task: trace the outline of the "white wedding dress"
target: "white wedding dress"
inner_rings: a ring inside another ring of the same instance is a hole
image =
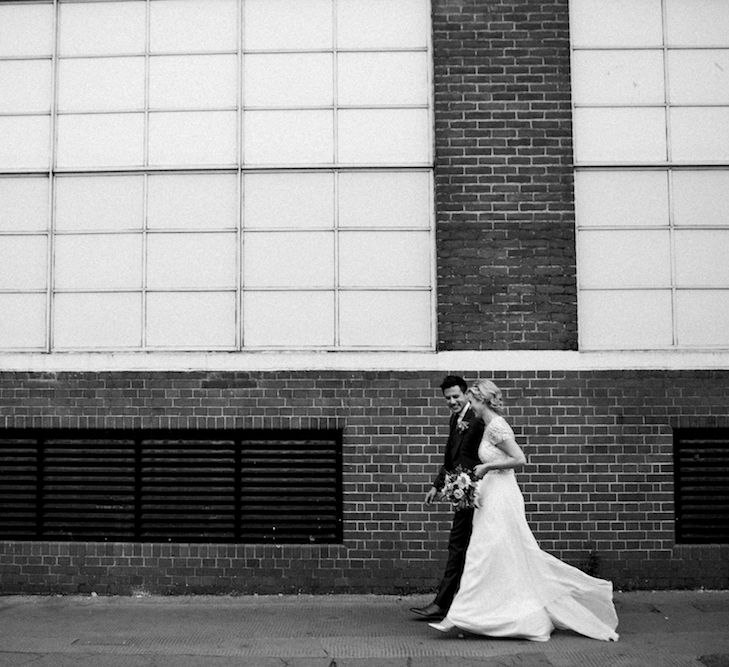
[[[546,642],[554,629],[569,629],[592,638],[603,640],[616,640],[617,615],[612,602],[612,582],[592,577],[540,549],[527,523],[523,498],[512,469],[489,471],[479,484],[477,494],[479,505],[474,514],[473,529],[459,590],[443,623],[430,625],[445,632],[454,626],[471,633],[499,637],[514,637]],[[507,456],[494,444],[513,436],[513,432],[503,417],[496,417],[487,425],[479,449],[479,457],[482,462],[491,462]]]

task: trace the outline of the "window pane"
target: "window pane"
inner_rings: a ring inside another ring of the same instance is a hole
[[[426,347],[431,346],[430,326],[431,312],[429,292],[412,291],[408,292],[347,291],[340,294],[340,342],[343,347],[391,347],[395,348]]]
[[[676,281],[678,286],[700,286],[729,287],[729,229],[725,230],[692,230],[676,231],[675,241],[676,263]]]
[[[144,206],[143,198],[144,181],[142,176],[64,176],[56,178],[56,230],[112,230],[141,229],[143,224]]]
[[[238,64],[236,55],[203,55],[199,56],[175,56],[150,58],[150,108],[206,108],[235,107],[237,103],[237,70]]]
[[[71,55],[134,54],[145,53],[145,27],[146,3],[141,1],[127,1],[123,2],[96,2],[60,3],[59,34],[59,53],[64,56]]]
[[[224,165],[235,164],[237,157],[236,145],[237,129],[236,111],[215,111],[202,112],[156,113],[149,115],[149,160],[152,165]]]
[[[396,2],[389,0],[337,0],[338,44],[340,48],[379,47],[423,47],[427,46],[430,27],[430,3],[426,0],[400,0]]]
[[[0,349],[41,349],[45,347],[46,331],[46,294],[0,294],[0,311],[2,315],[0,319]]]
[[[729,4],[724,0],[667,0],[666,4],[667,26],[667,37],[669,45],[709,46],[729,46]]]
[[[674,108],[670,110],[671,116],[671,149],[673,160],[680,161],[699,162],[703,161],[710,162],[716,161],[725,162],[729,161],[729,108]]]
[[[366,287],[375,286],[405,287],[428,286],[430,282],[431,251],[430,242],[430,234],[426,232],[341,232],[339,236],[340,259],[339,264],[340,283],[344,286]]]
[[[244,117],[245,162],[251,164],[318,164],[333,162],[333,132],[331,111],[307,110],[297,111],[247,111]]]
[[[55,287],[61,289],[111,289],[140,288],[142,273],[142,235],[87,235],[58,235],[55,240]]]
[[[338,55],[338,100],[342,105],[414,104],[423,105],[428,104],[428,62],[425,52],[405,53],[345,53]]]
[[[229,348],[235,346],[235,293],[200,292],[202,293],[152,293],[147,295],[147,344],[152,347],[177,347],[198,349]]]
[[[670,290],[648,290],[626,291],[615,291],[589,291],[580,293],[578,301],[578,313],[581,349],[654,349],[672,346],[672,314]]]
[[[729,104],[729,49],[725,50],[669,51],[668,58],[670,93],[670,100],[672,104]]]
[[[222,51],[235,51],[237,47],[237,0],[153,0],[150,5],[150,43],[152,52],[185,52],[211,50]]]
[[[97,111],[143,109],[145,93],[145,58],[99,58],[63,59],[59,60],[58,87],[58,103],[60,111]]]
[[[188,175],[149,175],[148,227],[153,228],[223,229],[237,227],[237,176],[233,174],[192,174]]]
[[[721,225],[729,227],[729,171],[724,170],[720,171],[707,170],[697,171],[680,170],[672,173],[674,218],[676,225]]]
[[[334,191],[333,176],[332,172],[312,173],[291,173],[249,173],[244,175],[244,224],[245,228],[333,227],[334,205]]]
[[[425,109],[368,109],[366,110],[340,110],[339,115],[339,161],[343,163],[373,164],[407,164],[428,163],[430,153],[428,115]]]
[[[77,115],[59,116],[57,121],[58,135],[57,162],[59,167],[97,167],[140,166],[143,161],[144,114],[99,114],[97,115]]]
[[[334,235],[329,232],[289,232],[268,233],[246,233],[244,244],[244,259],[243,263],[244,283],[245,287],[331,287],[334,283]]]
[[[49,216],[48,207],[48,179],[44,177],[38,178],[18,177],[20,178],[0,178],[0,201],[2,205],[0,209],[0,230],[7,231],[34,231],[47,229]]]
[[[663,104],[664,96],[663,51],[644,51],[574,51],[572,65],[573,99],[577,104]]]
[[[678,344],[685,346],[721,346],[726,347],[729,343],[729,290],[679,290],[677,294],[677,312]]]
[[[574,114],[575,162],[662,162],[666,160],[665,113],[663,109],[654,108],[626,109],[593,109],[577,108]]]
[[[244,5],[244,43],[246,49],[287,49],[332,48],[332,0],[245,0]]]
[[[32,116],[18,117],[8,116],[4,117],[0,116],[0,136],[4,138],[0,143],[0,170],[17,168],[38,169],[47,169],[49,165],[49,149],[50,121],[49,116]]]
[[[1,235],[0,240],[0,289],[42,289],[46,287],[47,247],[47,241],[46,236],[19,236]]]
[[[148,256],[148,286],[153,289],[196,288],[221,288],[235,286],[236,246],[236,233],[205,234],[169,234],[161,233],[148,235]]]
[[[578,233],[578,269],[580,285],[584,287],[670,286],[670,252],[668,231],[649,230],[635,231],[583,231]]]
[[[319,53],[307,54],[250,54],[245,57],[245,106],[279,106],[292,107],[314,105],[331,105],[333,100],[332,65],[332,55]]]
[[[51,3],[45,4],[36,3],[30,4],[11,4],[1,3],[0,8],[0,57],[7,56],[38,56],[45,55],[50,56],[53,50],[53,33],[54,7]]]
[[[54,319],[54,347],[65,349],[86,349],[90,348],[105,349],[137,347],[141,346],[141,295],[136,293],[115,294],[111,293],[85,294],[60,293],[55,296]]]
[[[16,61],[0,61],[0,112],[28,113],[49,112],[51,99],[51,60],[18,60]]]
[[[364,226],[362,227],[429,227],[431,210],[430,187],[430,175],[425,172],[341,172],[339,178],[339,227]]]
[[[578,171],[575,174],[575,195],[576,217],[578,226],[667,226],[669,222],[668,203],[667,171]]]
[[[244,324],[243,328],[244,344],[248,347],[269,347],[276,346],[301,347],[332,346],[334,342],[334,299],[333,292],[315,292],[298,291],[294,292],[248,292],[244,294],[243,316]]]
[[[662,27],[661,0],[570,0],[570,29],[573,46],[622,46],[627,47],[662,46]]]

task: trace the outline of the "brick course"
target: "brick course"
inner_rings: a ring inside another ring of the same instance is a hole
[[[436,583],[443,563],[450,513],[445,505],[426,509],[421,502],[439,463],[447,429],[447,413],[438,388],[443,373],[417,372],[278,372],[256,373],[0,373],[0,428],[339,428],[343,429],[344,542],[337,545],[256,545],[23,542],[0,541],[0,593],[89,592],[127,594],[137,590],[158,593],[347,592],[401,593],[430,590]],[[725,587],[729,585],[729,546],[676,546],[673,541],[672,427],[728,427],[729,371],[553,372],[496,372],[491,375],[505,391],[509,418],[530,460],[519,476],[530,523],[542,547],[569,562],[613,580],[618,588]],[[476,374],[460,370],[468,379]]]
[[[577,337],[568,0],[545,2],[507,0],[485,3],[474,0],[433,0],[433,4],[438,310],[438,349],[577,349]]]

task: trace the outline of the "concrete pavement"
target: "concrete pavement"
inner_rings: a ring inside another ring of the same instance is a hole
[[[431,596],[334,595],[330,596],[200,596],[190,597],[0,596],[0,666],[63,667],[81,665],[97,667],[223,667],[469,667],[473,665],[513,667],[729,667],[729,591],[695,592],[618,592],[615,596],[620,622],[621,641],[610,643],[596,641],[567,632],[555,632],[548,643],[468,636],[462,638],[441,636],[421,621],[412,620],[408,607],[428,603]]]

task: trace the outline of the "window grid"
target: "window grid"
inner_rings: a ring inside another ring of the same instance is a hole
[[[52,0],[53,14],[53,50],[50,56],[16,57],[21,60],[50,60],[52,74],[50,118],[49,170],[21,168],[3,170],[0,176],[44,176],[48,179],[49,227],[42,235],[46,238],[46,313],[45,352],[68,349],[55,339],[55,308],[58,294],[139,294],[141,311],[139,344],[120,349],[211,349],[209,345],[199,346],[157,346],[149,341],[149,294],[160,291],[173,293],[206,292],[210,289],[178,286],[161,290],[149,284],[149,238],[155,234],[197,234],[224,232],[225,228],[205,229],[154,229],[149,226],[150,179],[154,174],[237,173],[237,214],[235,260],[236,281],[234,287],[216,286],[214,292],[235,291],[235,340],[233,345],[216,346],[212,349],[244,349],[249,347],[244,339],[245,296],[249,291],[297,292],[298,286],[249,288],[244,282],[243,269],[246,235],[263,231],[248,229],[244,215],[243,184],[247,174],[283,172],[324,172],[332,174],[334,199],[332,224],[322,226],[322,231],[333,234],[333,284],[328,287],[302,289],[332,292],[334,300],[333,344],[313,347],[377,349],[380,345],[372,344],[347,346],[341,342],[340,293],[350,291],[421,292],[428,293],[430,317],[427,345],[421,342],[403,347],[432,348],[434,337],[434,267],[429,266],[429,282],[420,285],[358,286],[340,284],[340,234],[362,231],[384,234],[392,232],[428,232],[433,246],[432,192],[428,227],[349,226],[343,231],[339,224],[339,175],[342,171],[402,173],[424,172],[428,174],[432,190],[432,144],[428,141],[427,160],[420,162],[339,163],[339,115],[341,109],[425,109],[432,122],[431,84],[427,81],[428,102],[420,104],[341,104],[338,95],[338,57],[340,53],[430,53],[429,35],[425,47],[374,47],[340,48],[337,33],[337,0],[331,2],[333,38],[331,49],[246,49],[243,11],[247,0],[237,2],[237,50],[153,51],[151,43],[151,5],[165,0],[145,0],[144,52],[70,54],[61,52],[60,41],[61,33],[59,16],[62,6],[77,3]],[[177,166],[152,162],[150,158],[150,119],[157,113],[188,112],[196,107],[157,107],[150,102],[151,58],[193,55],[235,55],[237,59],[236,107],[205,107],[203,112],[236,110],[236,165],[213,164]],[[330,164],[255,164],[245,162],[245,114],[249,111],[298,111],[326,109],[332,114],[332,156]],[[142,175],[143,195],[141,229],[58,229],[56,223],[58,178],[78,176],[91,177],[95,174],[107,176]],[[245,102],[245,57],[250,54],[286,54],[327,53],[332,55],[332,105],[247,106]],[[64,288],[56,285],[56,240],[62,236],[102,235],[106,237],[129,233],[139,234],[141,241],[141,274],[139,287],[112,287]],[[100,58],[144,57],[144,108],[99,109],[88,108],[58,109],[58,71],[61,62]],[[82,115],[103,117],[136,114],[143,113],[142,165],[59,165],[58,118]],[[314,231],[319,228],[283,228],[264,230],[268,233]],[[33,290],[1,289],[0,293],[29,293]],[[381,347],[399,349],[404,345],[386,345]],[[25,111],[14,116],[32,116]],[[431,64],[426,57],[430,77]]]
[[[662,109],[664,118],[665,152],[664,160],[632,159],[614,159],[607,157],[580,158],[579,136],[575,136],[575,177],[587,174],[628,172],[643,173],[657,171],[666,175],[667,216],[663,226],[632,224],[586,224],[578,218],[577,223],[578,238],[587,239],[592,232],[607,231],[616,232],[666,230],[668,235],[669,283],[657,285],[627,284],[618,286],[594,286],[584,282],[585,259],[581,249],[582,244],[577,244],[578,288],[580,296],[639,291],[670,291],[670,342],[661,345],[635,346],[638,350],[645,347],[670,348],[724,349],[729,347],[729,338],[711,342],[687,343],[680,333],[680,319],[679,294],[684,293],[722,291],[725,306],[729,311],[729,283],[706,284],[702,282],[692,283],[679,280],[677,273],[677,256],[680,245],[677,239],[677,231],[729,230],[729,218],[725,224],[681,224],[676,215],[676,195],[675,174],[682,172],[726,172],[729,168],[727,159],[687,159],[676,156],[674,142],[674,120],[671,109],[729,109],[729,100],[725,103],[696,100],[680,103],[672,100],[670,54],[683,51],[697,52],[722,51],[729,54],[729,43],[695,44],[672,42],[669,33],[669,0],[661,0],[661,44],[639,45],[629,43],[608,45],[572,44],[573,57],[577,53],[661,52],[663,96],[662,103],[627,101],[583,101],[574,97],[572,104],[577,126],[579,109]],[[595,339],[594,332],[590,337],[590,343],[586,344],[581,326],[581,349],[610,349],[610,345],[592,345]],[[575,22],[578,0],[571,0],[571,20]]]

